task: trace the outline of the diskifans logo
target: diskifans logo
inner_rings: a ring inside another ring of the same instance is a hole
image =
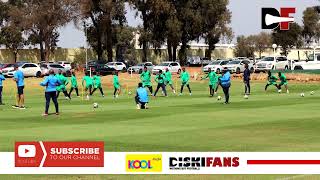
[[[15,167],[104,167],[104,142],[43,142],[39,142],[17,142],[15,145]]]
[[[294,18],[289,16],[291,14],[295,13],[296,11],[296,9],[291,7],[289,8],[280,8],[280,13],[277,9],[273,8],[262,8],[262,29],[274,29],[278,27],[280,23],[280,30],[289,30],[289,24],[293,22],[294,22]]]
[[[160,154],[129,154],[127,155],[126,156],[126,171],[129,172],[162,172],[162,155]]]
[[[239,161],[239,157],[170,157],[169,160],[169,166],[170,170],[200,170],[200,168],[209,168],[228,167],[237,167],[240,165]]]

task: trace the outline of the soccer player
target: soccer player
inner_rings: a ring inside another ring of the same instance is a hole
[[[162,71],[163,70],[159,70],[158,74],[155,78],[155,80],[158,84],[156,90],[154,94],[155,97],[157,93],[161,86],[163,92],[166,97],[167,97],[167,95],[165,83],[165,76]]]
[[[72,72],[71,81],[71,88],[69,93],[69,97],[71,97],[71,93],[72,93],[74,89],[76,92],[77,97],[79,97],[78,85],[76,77],[75,72]]]
[[[209,93],[211,97],[213,97],[215,93],[215,91],[217,84],[217,76],[215,72],[211,70],[211,68],[208,69],[208,74],[204,77],[200,79],[203,80],[209,78]]]
[[[230,96],[229,91],[231,84],[231,77],[230,73],[226,67],[222,72],[222,77],[220,77],[220,86],[222,87],[225,97],[225,103],[223,104],[229,104],[229,98]]]
[[[183,71],[181,75],[180,76],[182,83],[180,91],[180,94],[179,95],[181,96],[183,92],[184,86],[187,86],[188,89],[191,97],[192,93],[189,83],[190,77],[190,76],[188,72],[187,72],[185,68],[182,68],[182,72]]]
[[[251,78],[250,77],[251,73],[249,69],[249,65],[247,64],[243,65],[245,66],[245,69],[243,75],[243,80],[245,87],[245,94],[246,96],[250,95],[251,91],[250,82]]]
[[[71,100],[71,98],[68,93],[66,87],[69,83],[67,78],[66,77],[66,73],[62,73],[62,72],[60,69],[59,72],[58,78],[61,83],[60,86],[57,87],[57,100],[59,97],[60,92],[64,92],[63,93],[66,99]]]
[[[281,82],[280,83],[278,86],[278,92],[281,93],[281,86],[283,86],[284,85],[286,89],[286,92],[289,93],[288,84],[287,78],[286,77],[284,73],[278,72],[278,76]]]
[[[165,84],[170,86],[173,91],[174,94],[176,94],[176,92],[173,86],[172,75],[172,73],[168,70],[170,69],[166,68],[165,77],[165,82],[166,80]]]
[[[40,85],[46,87],[45,94],[46,101],[45,110],[45,114],[44,112],[43,116],[48,116],[48,112],[50,104],[50,102],[51,98],[55,106],[56,114],[57,115],[59,115],[59,110],[57,96],[57,86],[59,86],[62,84],[58,78],[54,76],[54,72],[52,69],[49,71],[49,75],[42,83],[41,81]]]
[[[139,83],[138,86],[136,93],[135,100],[137,108],[138,109],[148,109],[148,94],[147,90],[143,87],[143,83]]]
[[[87,100],[91,99],[90,98],[89,95],[90,95],[92,91],[93,83],[91,76],[90,78],[90,73],[88,72],[86,72],[85,75],[82,80],[82,86],[85,87],[85,95]],[[84,84],[85,82],[85,86]]]
[[[265,91],[267,91],[267,88],[271,85],[273,85],[279,89],[276,82],[277,82],[278,78],[276,76],[272,75],[271,71],[268,71],[268,82],[265,87]]]
[[[145,70],[141,73],[140,78],[143,84],[143,87],[147,87],[149,90],[151,94],[153,94],[153,90],[151,82],[151,73],[147,68],[145,65],[144,69]]]
[[[3,86],[3,82],[5,79],[6,78],[2,75],[2,71],[0,69],[0,105],[4,105],[2,101],[2,96]]]
[[[91,93],[92,96],[94,92],[98,89],[99,89],[102,96],[103,97],[104,97],[104,93],[102,88],[101,77],[99,72],[96,72],[94,77],[93,78],[94,84],[94,88],[92,92]]]
[[[114,74],[113,78],[114,91],[114,95],[113,93],[114,98],[118,98],[119,95],[121,91],[121,86],[119,81],[118,72],[119,71],[116,71],[112,73]]]
[[[14,68],[15,73],[14,74],[14,81],[16,82],[17,86],[17,98],[16,105],[11,106],[16,109],[25,109],[24,102],[24,75],[22,71],[18,69],[18,65],[15,65]]]

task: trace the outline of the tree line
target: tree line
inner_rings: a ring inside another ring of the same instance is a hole
[[[12,51],[16,62],[19,49],[31,45],[40,47],[40,61],[49,61],[51,53],[56,49],[59,36],[59,28],[71,22],[86,33],[87,41],[96,54],[99,61],[104,61],[123,60],[125,55],[132,46],[132,39],[136,31],[140,33],[139,43],[142,47],[143,54],[142,61],[151,61],[148,58],[148,50],[151,44],[154,51],[158,53],[161,46],[166,44],[170,61],[174,61],[178,58],[182,64],[186,63],[188,44],[191,41],[199,41],[203,39],[209,45],[209,49],[205,56],[211,57],[211,52],[215,49],[215,45],[224,37],[232,41],[233,35],[232,29],[229,26],[231,18],[231,13],[227,7],[229,0],[9,0],[5,2],[0,1],[0,44],[4,46]],[[129,27],[126,18],[126,4],[137,11],[136,18],[142,18],[143,24],[137,28]],[[116,54],[113,58],[113,49],[115,49]],[[106,53],[107,59],[103,58]]]
[[[290,29],[287,31],[283,31],[278,28],[274,29],[271,33],[262,32],[256,35],[244,36],[237,36],[237,44],[235,50],[235,56],[254,57],[255,52],[259,52],[259,56],[261,59],[261,54],[271,47],[273,43],[278,45],[281,49],[281,55],[287,56],[290,51],[290,49],[295,48],[308,47],[312,49],[313,43],[319,43],[320,35],[320,14],[319,16],[320,8],[318,7],[308,7],[303,13],[303,26],[296,23],[290,24]],[[299,58],[300,60],[300,53]]]

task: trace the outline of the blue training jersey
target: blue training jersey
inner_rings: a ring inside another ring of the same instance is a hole
[[[24,75],[22,71],[21,70],[17,70],[14,74],[14,78],[16,81],[18,87],[24,86]]]
[[[40,83],[41,86],[45,86],[46,88],[46,92],[55,92],[57,87],[57,86],[61,85],[61,83],[59,79],[53,75],[49,75],[44,81]]]
[[[141,87],[142,88],[138,88],[137,90],[137,94],[140,102],[142,102],[147,103],[148,101],[148,93],[146,89]]]

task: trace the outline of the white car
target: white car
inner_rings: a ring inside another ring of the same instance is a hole
[[[72,68],[71,63],[66,61],[58,61],[57,63],[62,66],[67,70],[71,70]]]
[[[2,74],[6,77],[8,77],[8,73],[14,70],[14,68],[15,64],[9,64],[7,67],[2,69]]]
[[[123,71],[124,73],[127,69],[126,65],[122,62],[111,62],[107,63],[107,66],[113,68],[118,71]]]
[[[212,62],[208,65],[204,67],[203,66],[203,70],[206,74],[208,71],[210,67],[211,69],[211,70],[219,74],[220,74],[224,67],[222,66],[225,65],[230,61],[226,60],[216,60],[218,61],[214,61]]]
[[[229,73],[234,73],[239,74],[243,72],[244,72],[245,68],[244,65],[247,64],[249,65],[249,68],[252,73],[254,70],[254,66],[252,62],[248,59],[244,59],[246,60],[235,60],[231,61],[225,65],[223,65],[223,67],[228,69],[231,72]]]
[[[41,77],[42,75],[42,71],[39,65],[34,63],[25,63],[20,66],[19,67],[18,69],[22,71],[25,77]],[[8,72],[7,76],[9,77],[13,77],[15,72],[16,71],[12,70]]]
[[[255,71],[258,72],[265,72],[271,70],[288,70],[290,67],[290,61],[284,56],[276,56],[278,57],[268,56],[270,57],[265,57],[260,61],[257,64],[256,62]]]
[[[296,62],[293,64],[293,69],[296,70],[319,70],[320,68],[320,54],[315,53],[317,54],[313,55],[315,54],[311,54],[309,55],[307,60],[306,61]],[[315,61],[314,59],[315,56]]]
[[[153,74],[157,74],[161,69],[164,73],[167,68],[168,68],[171,73],[175,73],[180,74],[181,72],[181,67],[179,63],[177,62],[171,62],[167,61],[169,62],[163,62],[160,64],[154,67],[152,71]]]

